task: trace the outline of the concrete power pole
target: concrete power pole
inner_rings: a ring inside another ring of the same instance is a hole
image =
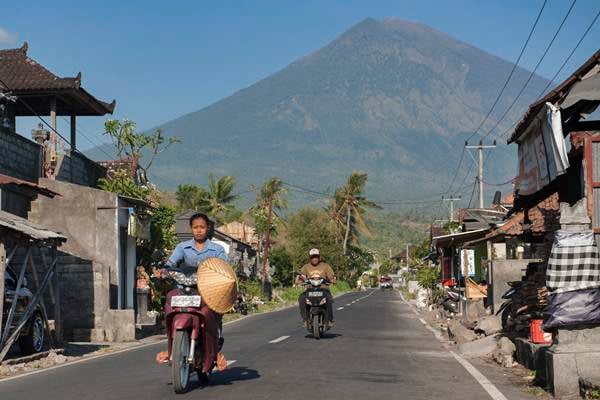
[[[466,149],[477,149],[479,152],[479,170],[478,174],[479,192],[479,208],[484,209],[484,202],[483,179],[483,149],[492,149],[496,147],[496,141],[494,141],[492,145],[483,145],[481,140],[478,145],[468,145],[468,142],[465,142]],[[477,162],[471,153],[469,152],[474,161]]]
[[[456,198],[445,198],[443,195],[442,197],[442,201],[446,201],[450,202],[450,220],[448,221],[453,222],[454,220],[454,203],[455,201],[459,201],[461,200],[461,196],[459,196]]]

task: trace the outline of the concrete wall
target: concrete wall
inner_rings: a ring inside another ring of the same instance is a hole
[[[515,281],[520,281],[525,274],[525,271],[529,260],[491,260],[488,272],[488,304],[494,314],[497,311],[504,301],[501,296],[511,287],[506,282]]]
[[[4,127],[0,126],[0,173],[20,178],[25,180],[36,181],[41,174],[42,168],[42,164],[41,159],[42,155],[41,146],[34,142]]]
[[[41,196],[33,203],[29,219],[66,236],[68,240],[60,249],[66,257],[71,255],[71,260],[64,260],[61,269],[61,279],[64,283],[65,302],[63,307],[70,308],[66,315],[69,320],[81,320],[78,324],[65,324],[65,337],[67,337],[67,326],[75,340],[102,340],[109,337],[122,337],[111,333],[115,329],[126,329],[115,326],[110,322],[116,320],[112,316],[107,319],[108,311],[119,306],[118,296],[119,290],[119,224],[118,196],[113,193],[74,184],[41,178],[39,183],[61,194],[52,199]],[[135,276],[135,242],[128,239],[127,246],[129,251],[127,291],[131,293],[128,305],[133,306],[133,288]],[[130,321],[131,327],[136,323],[133,316]],[[131,313],[122,315],[135,315]]]

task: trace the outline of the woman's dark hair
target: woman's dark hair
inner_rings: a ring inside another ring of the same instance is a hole
[[[203,219],[207,225],[208,229],[207,236],[208,239],[212,239],[214,232],[214,223],[206,214],[202,213],[195,213],[189,218],[189,222],[190,226],[191,227],[193,223],[196,219]]]

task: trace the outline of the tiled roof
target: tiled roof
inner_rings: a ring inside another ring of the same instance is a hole
[[[528,216],[530,223],[530,231],[534,234],[541,234],[559,229],[560,209],[558,193],[554,192],[534,207],[528,210]],[[523,234],[524,211],[518,211],[501,226],[494,230],[486,236],[486,240],[500,235],[509,236],[517,236]]]
[[[0,88],[5,89],[8,87],[11,92],[37,90],[79,88],[80,84],[81,74],[73,78],[60,78],[32,59],[27,56],[28,46],[26,42],[21,48],[13,49],[0,50],[0,78],[6,86],[0,83]]]
[[[98,100],[81,87],[81,72],[74,77],[59,77],[31,58],[27,56],[28,45],[26,41],[21,48],[0,50],[0,80],[4,83],[0,83],[0,91],[5,91],[17,96],[22,95],[31,95],[58,92],[63,93],[68,92],[72,95],[74,100],[84,105],[84,108],[89,109],[87,113],[83,111],[81,115],[102,115],[113,112],[116,102],[108,103]]]

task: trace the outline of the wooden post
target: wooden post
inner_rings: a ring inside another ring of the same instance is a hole
[[[71,133],[70,139],[71,149],[72,151],[76,150],[76,116],[71,114],[70,119],[70,135]]]
[[[62,328],[60,300],[60,290],[59,273],[60,271],[57,259],[57,249],[56,244],[53,244],[51,252],[52,256],[52,264],[58,264],[53,267],[55,268],[53,277],[54,295],[54,318],[55,338],[56,342],[60,344],[62,341]]]
[[[51,126],[54,132],[57,132],[57,102],[55,97],[52,97],[50,101],[50,114]]]
[[[6,266],[6,250],[4,242],[2,237],[0,235],[0,294],[0,338],[2,335],[2,324],[3,310],[2,312],[4,306],[3,302],[4,296],[4,278]]]

